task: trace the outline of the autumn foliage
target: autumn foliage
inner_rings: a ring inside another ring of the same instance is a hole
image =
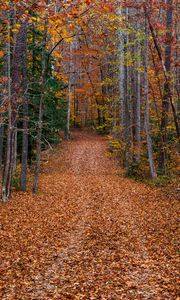
[[[179,91],[179,31],[178,1],[106,0],[48,0],[44,1],[0,0],[0,173],[2,178],[0,216],[0,252],[2,260],[0,264],[0,296],[3,300],[20,299],[24,300],[75,299],[93,300],[98,299],[163,299],[178,300],[177,239],[177,220],[179,184],[179,116],[180,112]]]

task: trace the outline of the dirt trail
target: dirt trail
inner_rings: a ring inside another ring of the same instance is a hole
[[[1,239],[3,245],[1,251],[3,260],[0,266],[2,289],[0,293],[2,300],[19,299],[32,299],[36,300],[57,299],[83,299],[87,300],[104,299],[126,300],[145,299],[178,299],[177,238],[176,234],[177,226],[177,214],[178,202],[154,189],[120,176],[116,164],[107,157],[105,140],[92,134],[75,132],[72,140],[64,145],[62,150],[55,152],[49,162],[44,165],[40,186],[40,193],[34,197],[18,193],[9,206],[2,209],[1,216],[2,220]]]

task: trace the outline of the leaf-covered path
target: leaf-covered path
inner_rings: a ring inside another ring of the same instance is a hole
[[[106,142],[103,138],[87,133],[74,133],[73,140],[64,144],[60,150],[53,153],[49,162],[44,164],[39,194],[35,196],[19,193],[14,194],[12,202],[5,206],[0,208],[0,252],[1,256],[0,269],[0,299],[4,300],[17,299],[32,299],[36,300],[59,299],[82,299],[87,300],[94,299],[163,299],[178,299],[177,236],[177,215],[178,203],[175,198],[145,185],[120,176],[117,166],[106,154]]]

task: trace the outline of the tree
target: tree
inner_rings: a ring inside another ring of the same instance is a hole
[[[165,56],[165,60],[164,65],[166,78],[164,86],[164,93],[162,101],[162,105],[161,128],[162,137],[161,144],[160,153],[159,164],[160,172],[162,172],[162,174],[167,174],[168,170],[167,162],[168,160],[168,154],[167,147],[168,139],[167,135],[168,117],[170,105],[171,92],[171,88],[170,84],[171,80],[171,73],[170,75],[171,67],[171,56],[172,50],[171,52],[172,38],[172,0],[167,0],[167,5],[166,26],[166,39]]]
[[[149,162],[152,179],[157,177],[157,175],[154,163],[153,155],[152,142],[150,132],[149,113],[149,105],[148,92],[149,94],[148,87],[148,27],[146,13],[145,14],[145,37],[144,56],[145,65],[144,80],[144,86],[145,104],[145,128],[147,139],[147,147]],[[146,11],[146,6],[145,8],[145,13]]]

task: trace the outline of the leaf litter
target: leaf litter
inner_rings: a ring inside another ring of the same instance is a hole
[[[156,299],[154,300],[178,299],[178,213],[179,203],[176,195],[172,193],[167,194],[157,189],[119,175],[119,166],[106,155],[106,140],[93,134],[80,132],[74,132],[72,140],[64,144],[53,152],[48,163],[44,164],[40,180],[40,191],[35,197],[30,192],[24,193],[18,192],[14,193],[12,201],[5,206],[0,206],[0,299],[4,300],[23,299],[43,300],[52,299],[92,300],[99,299],[116,300]]]

